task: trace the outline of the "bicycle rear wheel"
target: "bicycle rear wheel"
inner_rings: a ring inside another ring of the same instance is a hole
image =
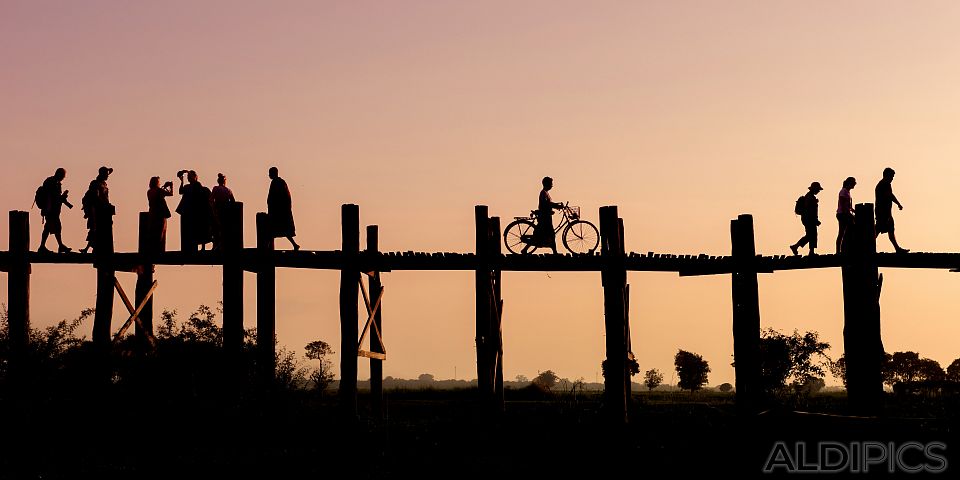
[[[563,232],[563,243],[567,250],[574,254],[588,254],[594,252],[599,244],[599,232],[593,224],[587,221],[581,220],[577,220],[570,223]]]
[[[505,246],[512,253],[517,254],[524,253],[523,249],[530,241],[533,235],[535,226],[530,220],[520,219],[510,223],[505,229],[503,235]],[[531,246],[527,253],[537,248],[535,246]]]

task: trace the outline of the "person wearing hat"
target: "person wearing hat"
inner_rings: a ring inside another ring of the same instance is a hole
[[[897,253],[906,253],[910,250],[900,247],[896,239],[892,211],[893,204],[896,204],[901,211],[903,207],[894,194],[892,190],[892,182],[896,172],[891,168],[888,167],[883,170],[882,178],[875,187],[875,212],[876,222],[875,237],[882,233],[887,233],[889,238]]]
[[[803,247],[809,244],[809,252],[811,256],[816,255],[815,250],[817,248],[818,232],[818,227],[821,223],[818,218],[818,200],[816,196],[823,189],[819,182],[812,182],[807,193],[798,200],[798,207],[801,220],[805,230],[805,235],[794,244],[789,247],[794,255],[799,255],[798,249]]]
[[[103,166],[98,169],[98,176],[90,183],[89,187],[82,200],[82,206],[87,222],[88,234],[86,239],[88,244],[79,252],[86,253],[92,248],[96,249],[95,240],[96,242],[97,220],[98,215],[105,214],[113,215],[115,211],[115,207],[109,202],[109,190],[107,184],[107,179],[114,169]]]

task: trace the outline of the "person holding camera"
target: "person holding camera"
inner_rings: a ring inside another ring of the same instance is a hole
[[[35,196],[35,200],[44,220],[41,242],[38,252],[49,253],[46,243],[49,235],[53,234],[58,244],[58,253],[67,253],[72,250],[64,244],[61,237],[62,227],[60,217],[63,204],[72,209],[73,205],[67,200],[68,191],[62,191],[62,182],[66,176],[66,169],[58,168],[53,176],[47,177]]]
[[[211,241],[210,219],[211,215],[210,199],[211,191],[200,183],[197,173],[192,170],[182,170],[177,173],[181,183],[179,190],[181,200],[176,210],[181,216],[181,251],[196,251],[199,245],[202,250],[206,250],[206,244]],[[184,184],[184,173],[189,183]]]
[[[165,251],[166,231],[166,220],[172,216],[166,201],[166,197],[173,196],[173,182],[170,181],[166,182],[161,186],[159,176],[150,177],[147,194],[149,219],[149,235],[152,240],[149,249],[151,253],[160,253]]]

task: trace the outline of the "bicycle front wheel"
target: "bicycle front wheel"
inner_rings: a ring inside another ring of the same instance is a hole
[[[599,245],[599,231],[593,224],[587,221],[577,220],[570,223],[563,232],[563,243],[567,250],[574,254],[586,254],[593,253]]]
[[[503,235],[505,246],[511,253],[518,254],[522,253],[525,246],[532,241],[534,230],[534,224],[528,220],[520,219],[509,224],[505,229]]]

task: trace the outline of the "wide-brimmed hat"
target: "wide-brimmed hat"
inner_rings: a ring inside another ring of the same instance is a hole
[[[809,188],[809,190],[814,191],[822,191],[823,189],[819,182],[812,182]]]

